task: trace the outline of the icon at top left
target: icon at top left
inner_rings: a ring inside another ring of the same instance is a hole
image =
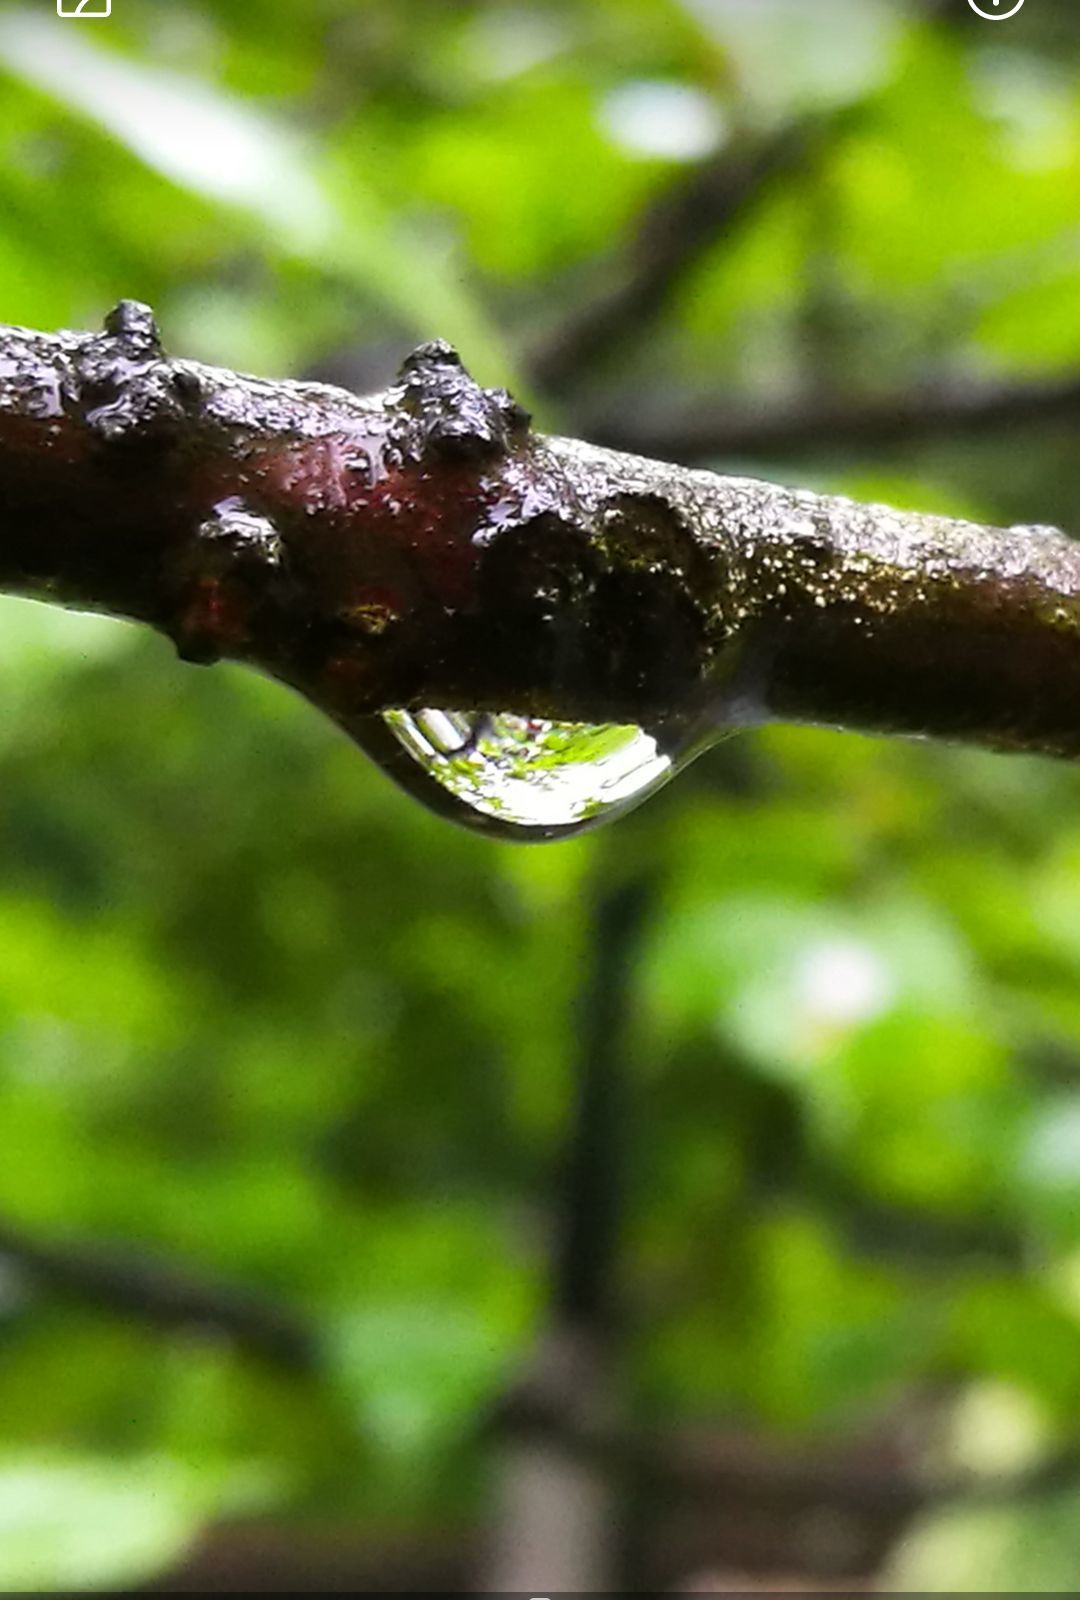
[[[63,18],[94,19],[102,19],[110,17],[112,0],[57,0],[57,15]]]

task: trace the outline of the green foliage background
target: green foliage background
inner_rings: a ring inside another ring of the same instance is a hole
[[[38,1238],[121,1243],[281,1298],[310,1316],[322,1354],[304,1378],[205,1333],[173,1333],[54,1295],[0,1252],[0,1587],[132,1583],[168,1566],[216,1519],[245,1515],[389,1528],[466,1523],[481,1514],[483,1453],[472,1427],[521,1359],[543,1311],[545,1214],[573,1087],[576,1000],[588,966],[591,898],[629,863],[656,862],[662,901],[641,950],[631,1033],[638,1130],[624,1278],[638,1315],[628,1377],[643,1412],[670,1424],[721,1419],[796,1437],[842,1434],[942,1391],[934,1459],[991,1471],[1040,1460],[1080,1430],[1080,776],[1064,765],[778,729],[724,747],[612,834],[529,851],[475,839],[424,814],[286,691],[233,669],[193,670],[135,628],[5,600],[0,641],[0,1218]],[[713,0],[306,0],[115,0],[110,22],[60,22],[47,0],[0,7],[0,317],[34,326],[93,326],[120,295],[152,301],[174,351],[276,375],[355,358],[375,385],[418,337],[451,337],[480,377],[517,382],[529,340],[609,278],[620,240],[694,152],[650,153],[659,93],[675,84],[706,131],[850,105],[815,169],[781,185],[701,262],[659,321],[629,335],[594,390],[770,402],[822,382],[857,399],[932,378],[1005,380],[1074,371],[1080,359],[1080,20],[1068,0],[1031,0],[1015,23],[978,31],[879,0]],[[997,520],[1076,522],[1080,469],[1072,428],[800,461],[717,461],[726,467]],[[926,1519],[894,1557],[897,1586],[1070,1588],[1080,1579],[1080,1486],[1024,1508]],[[539,408],[547,426],[573,426],[570,397]]]

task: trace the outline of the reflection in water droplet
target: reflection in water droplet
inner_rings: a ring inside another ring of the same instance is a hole
[[[625,811],[659,788],[680,765],[654,736],[637,727],[554,722],[520,715],[401,710],[384,713],[385,722],[411,757],[454,800],[457,819],[511,838],[558,838]]]

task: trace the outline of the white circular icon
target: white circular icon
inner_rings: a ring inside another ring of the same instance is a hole
[[[1024,0],[1018,0],[1007,10],[1001,10],[1001,0],[976,0],[968,0],[970,7],[978,15],[986,20],[997,21],[1005,20],[1017,14],[1024,4]]]

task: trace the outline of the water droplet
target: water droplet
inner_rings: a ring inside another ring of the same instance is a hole
[[[557,722],[511,714],[395,710],[383,714],[383,722],[415,765],[382,759],[392,776],[437,809],[463,823],[506,838],[556,840],[623,813],[661,787],[686,762],[668,741],[635,726],[599,725]],[[383,754],[368,744],[369,752],[379,758]]]

